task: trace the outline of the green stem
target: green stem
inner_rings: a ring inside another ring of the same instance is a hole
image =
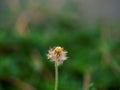
[[[55,65],[55,90],[58,90],[58,66],[56,62]]]

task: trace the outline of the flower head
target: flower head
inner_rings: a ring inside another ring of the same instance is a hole
[[[63,63],[63,61],[67,59],[66,54],[67,56],[67,51],[63,50],[65,49],[59,46],[56,47],[52,48],[48,51],[47,57],[48,55],[48,59],[49,59],[54,62],[58,64],[56,65],[59,65]]]

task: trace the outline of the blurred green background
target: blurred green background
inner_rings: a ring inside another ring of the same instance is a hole
[[[47,58],[47,54],[49,49],[55,46],[61,46],[65,48],[68,52],[68,60],[63,63],[59,68],[59,90],[120,90],[120,36],[119,9],[118,0],[111,0],[111,2],[107,1],[99,0],[91,0],[87,1],[79,0],[0,0],[0,90],[54,90],[54,63],[50,62]]]

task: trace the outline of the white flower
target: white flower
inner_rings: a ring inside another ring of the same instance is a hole
[[[66,54],[67,56],[67,51],[63,50],[65,49],[59,46],[58,46],[54,48],[51,48],[48,52],[47,56],[49,57],[47,58],[54,62],[58,64],[56,65],[59,65],[63,63],[63,61],[65,61],[67,59]]]

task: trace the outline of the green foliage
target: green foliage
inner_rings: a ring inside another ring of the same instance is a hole
[[[65,6],[60,12],[55,13],[45,14],[45,16],[46,20],[42,22],[43,23],[35,26],[32,22],[29,22],[29,29],[25,36],[19,35],[19,33],[15,33],[13,29],[13,27],[1,27],[0,36],[0,90],[19,90],[19,85],[15,84],[14,83],[14,79],[18,79],[25,83],[26,83],[34,87],[38,90],[53,90],[54,88],[54,64],[48,60],[47,59],[46,55],[49,48],[54,46],[58,46],[59,45],[65,48],[68,52],[68,59],[64,64],[60,66],[59,71],[60,69],[59,78],[59,90],[82,90],[84,79],[84,74],[87,70],[91,72],[91,83],[93,83],[92,87],[91,85],[91,90],[98,90],[102,88],[104,88],[107,90],[118,90],[120,84],[120,80],[119,76],[120,74],[119,69],[120,61],[120,54],[119,56],[120,50],[120,42],[117,42],[113,40],[112,39],[110,43],[106,41],[102,42],[101,39],[101,34],[103,26],[96,25],[92,30],[88,28],[84,25],[80,24],[83,21],[79,21],[78,18],[79,13],[75,13],[77,12],[76,8],[72,8],[72,10],[69,6]],[[111,63],[107,64],[105,59],[110,59]]]

